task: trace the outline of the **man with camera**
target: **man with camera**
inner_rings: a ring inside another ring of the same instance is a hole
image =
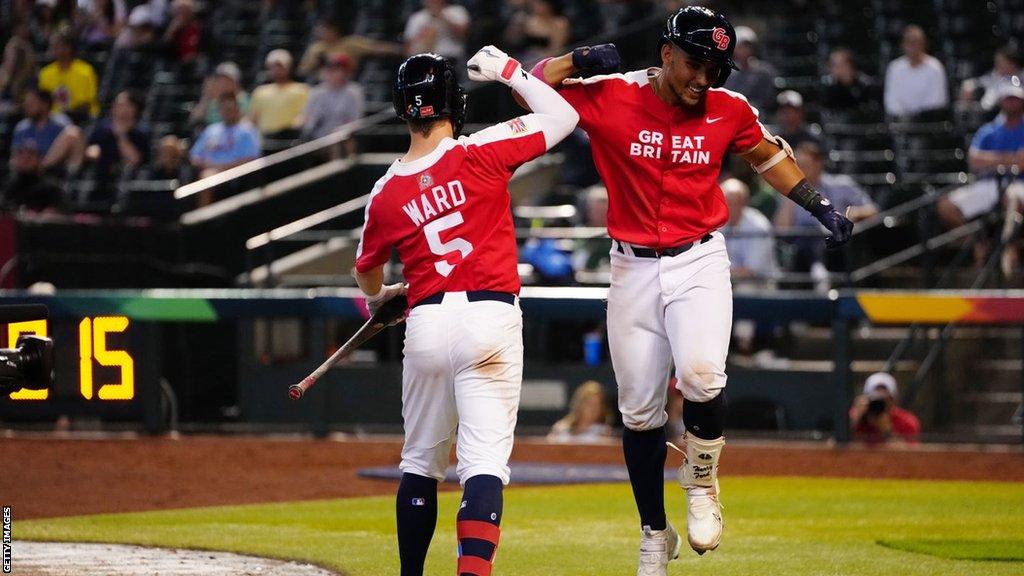
[[[895,441],[916,443],[920,428],[919,420],[914,414],[897,406],[898,390],[896,380],[890,373],[878,372],[869,376],[865,382],[862,394],[855,398],[849,412],[850,424],[854,439],[871,444],[878,444]]]

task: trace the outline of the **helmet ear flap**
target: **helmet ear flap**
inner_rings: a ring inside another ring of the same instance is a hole
[[[732,71],[732,68],[729,66],[719,66],[719,73],[718,77],[712,86],[716,88],[720,88],[724,86],[726,82]]]

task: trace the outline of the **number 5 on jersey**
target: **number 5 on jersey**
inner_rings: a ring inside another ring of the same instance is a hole
[[[423,229],[432,252],[444,259],[435,262],[434,266],[438,273],[445,277],[449,276],[455,266],[449,263],[447,256],[457,250],[460,254],[458,261],[466,258],[473,250],[472,244],[461,237],[455,237],[446,242],[441,241],[440,232],[459,226],[464,222],[461,210],[446,215],[425,225]]]

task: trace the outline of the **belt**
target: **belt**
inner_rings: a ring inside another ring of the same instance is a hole
[[[619,253],[626,254],[622,246],[627,245],[632,249],[633,255],[637,257],[650,258],[673,257],[684,253],[699,244],[704,244],[713,238],[712,234],[708,233],[698,240],[678,246],[665,248],[659,250],[650,248],[626,244],[622,242],[616,241],[617,250]]]
[[[503,302],[510,305],[514,305],[516,297],[513,293],[485,290],[477,291],[465,291],[467,301],[471,302],[484,301],[496,301]],[[443,302],[446,292],[438,292],[424,298],[414,306],[438,304]]]

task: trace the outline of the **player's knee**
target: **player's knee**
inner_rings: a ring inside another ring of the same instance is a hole
[[[655,429],[665,425],[667,421],[667,415],[664,410],[663,406],[654,409],[631,411],[622,411],[623,424],[627,428],[634,431],[643,431]]]
[[[698,361],[684,366],[680,372],[677,386],[685,400],[693,402],[707,402],[712,400],[720,394],[721,390],[725,387],[726,379],[724,372],[708,362]]]

